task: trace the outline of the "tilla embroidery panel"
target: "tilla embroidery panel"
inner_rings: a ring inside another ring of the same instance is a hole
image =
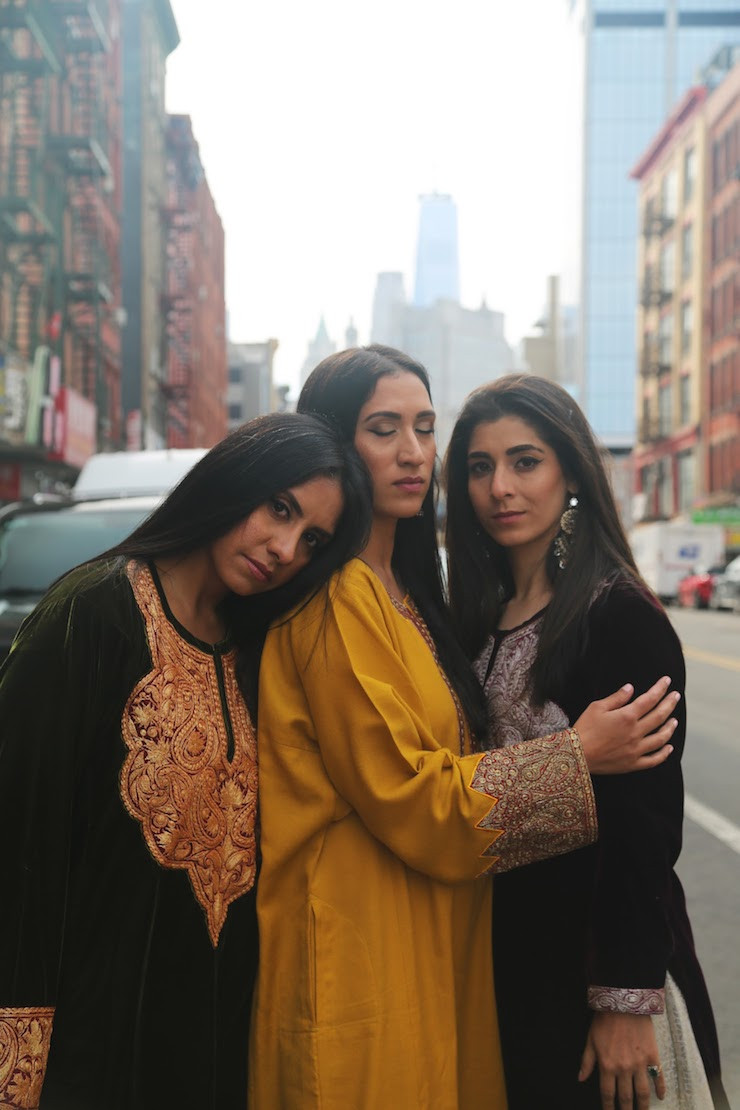
[[[181,638],[165,614],[149,569],[131,562],[127,571],[137,603],[144,618],[153,667],[130,694],[122,719],[122,736],[129,751],[120,774],[121,797],[130,815],[140,823],[149,850],[158,864],[169,869],[186,869],[196,898],[205,913],[211,942],[215,948],[230,904],[254,885],[257,867],[257,817],[258,769],[255,731],[238,687],[234,670],[235,650],[221,656],[225,699],[234,741],[233,759],[228,759],[228,734],[215,658]]]
[[[492,874],[565,853],[593,842],[597,835],[596,807],[590,778],[577,732],[573,729],[567,729],[554,735],[488,752],[478,762],[470,785],[496,801],[479,826],[496,832],[495,839],[484,854],[495,857],[487,871]]]
[[[54,1007],[0,1008],[0,1106],[14,1110],[36,1110],[39,1104],[44,1080],[51,1038],[54,1014]]]

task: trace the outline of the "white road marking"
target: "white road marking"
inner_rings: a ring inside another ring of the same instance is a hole
[[[684,801],[685,814],[698,825],[724,843],[740,855],[740,828],[719,813],[687,794]]]

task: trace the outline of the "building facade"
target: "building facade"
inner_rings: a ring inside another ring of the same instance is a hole
[[[740,549],[740,46],[725,52],[725,64],[733,66],[708,99],[706,107],[706,203],[707,239],[705,256],[707,261],[704,294],[704,316],[705,322],[703,363],[706,372],[702,410],[703,487],[700,494],[707,506],[737,506],[733,521],[720,514],[720,518],[733,525],[733,546]]]
[[[330,338],[323,314],[320,319],[316,334],[313,339],[309,342],[306,356],[301,369],[301,385],[305,382],[312,370],[326,357],[336,351],[336,343]]]
[[[572,4],[581,25],[584,47],[583,192],[581,222],[581,265],[580,378],[584,407],[595,430],[605,444],[616,451],[628,451],[635,439],[635,383],[637,378],[636,325],[636,287],[638,227],[636,191],[628,173],[688,88],[695,83],[698,71],[724,43],[740,41],[740,10],[736,0],[575,0]]]
[[[633,169],[638,182],[640,219],[638,332],[637,439],[634,460],[641,519],[668,519],[678,515],[688,519],[709,506],[738,504],[740,490],[740,176],[740,48],[722,51],[706,73],[707,82],[690,89]]]
[[[117,444],[120,433],[121,348],[120,341],[121,282],[119,261],[121,136],[120,131],[121,52],[119,0],[97,0],[97,4],[68,4],[58,0],[0,0],[0,413],[0,501],[23,495],[68,479],[90,452]]]
[[[401,342],[403,313],[407,304],[403,273],[395,271],[387,271],[377,274],[372,309],[371,334],[371,342],[384,344],[398,348]]]
[[[123,53],[123,129],[125,156],[123,167],[123,218],[126,230],[122,245],[123,302],[126,316],[122,334],[123,364],[122,404],[127,448],[159,448],[167,444],[166,348],[167,338],[162,299],[166,278],[166,228],[163,218],[167,195],[166,156],[167,115],[165,108],[165,75],[167,58],[180,41],[169,0],[121,0]]]
[[[175,447],[210,447],[225,436],[227,428],[227,363],[224,240],[223,227],[208,185],[188,115],[171,115],[167,117],[165,141],[166,187],[163,224],[166,248],[164,284],[159,299],[165,327],[164,369],[160,379],[152,383],[162,406],[164,446]]]
[[[522,361],[529,372],[556,382],[577,395],[577,338],[576,311],[573,306],[563,306],[560,297],[560,278],[552,274],[547,281],[547,300],[542,316],[535,326],[539,329],[539,334],[524,337],[521,344]]]
[[[273,384],[273,360],[279,342],[273,338],[263,342],[240,343],[228,342],[228,427],[231,431],[251,418],[282,408],[282,399],[278,396]]]

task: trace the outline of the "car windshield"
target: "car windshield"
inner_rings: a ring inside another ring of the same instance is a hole
[[[55,579],[78,564],[91,558],[121,541],[145,518],[150,508],[77,512],[65,510],[22,514],[11,518],[0,526],[0,596],[28,593],[44,593]]]

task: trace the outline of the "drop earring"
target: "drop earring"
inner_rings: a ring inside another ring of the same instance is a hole
[[[555,539],[553,549],[559,568],[564,569],[567,563],[571,541],[577,525],[579,499],[574,493],[569,497],[568,506],[561,515],[558,534]]]

